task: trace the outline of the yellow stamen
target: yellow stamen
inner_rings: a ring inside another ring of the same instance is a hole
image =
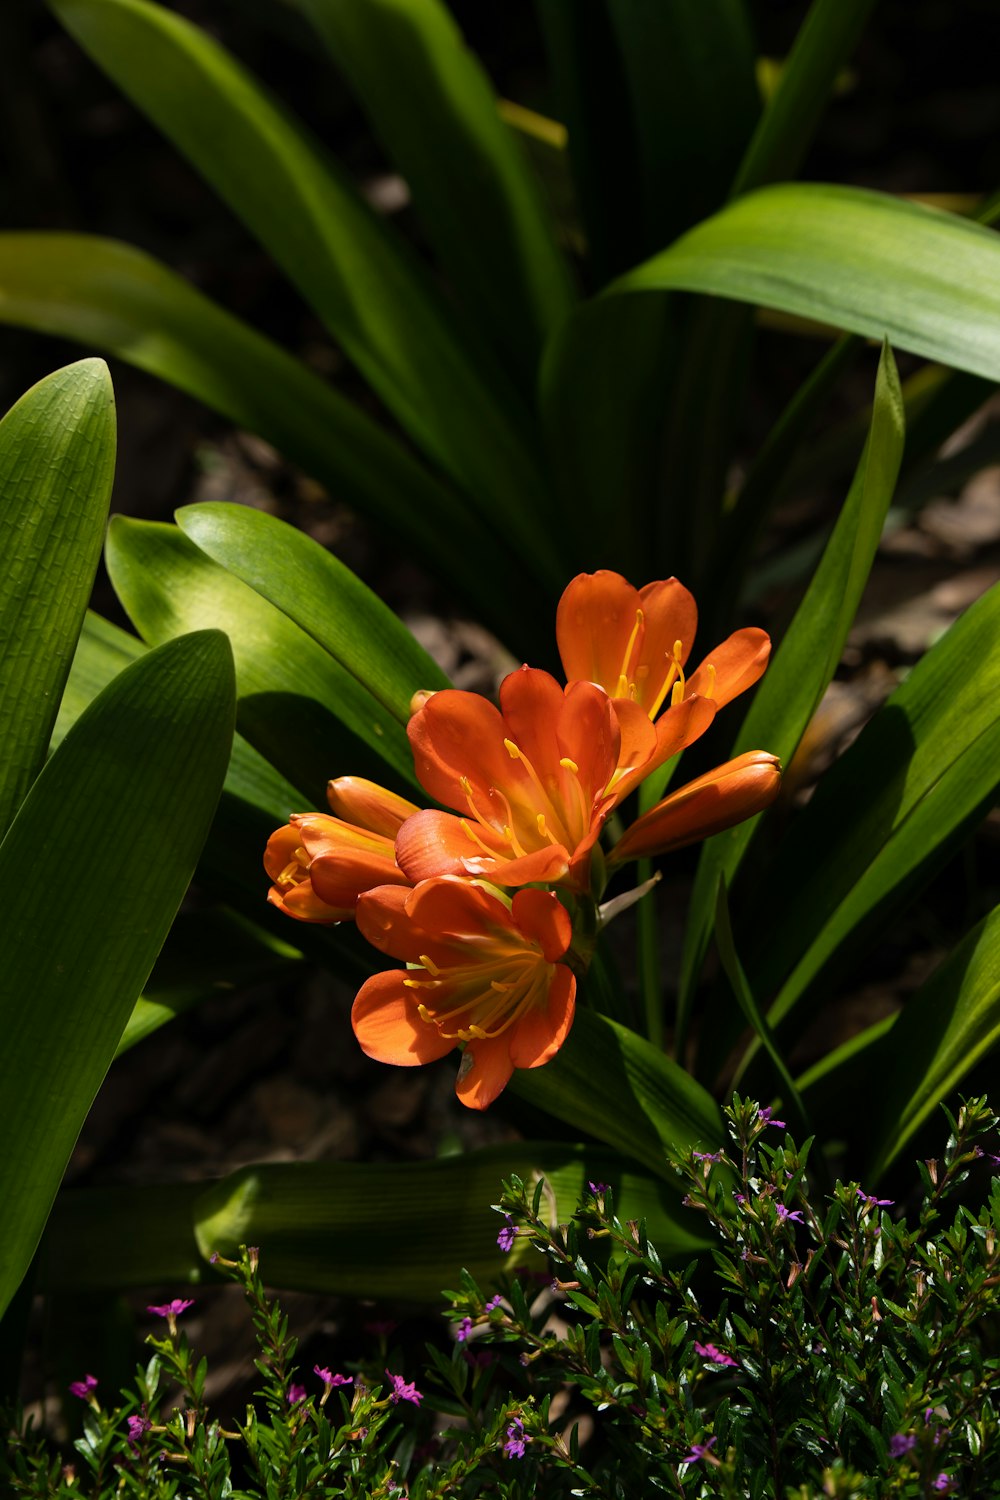
[[[419,955],[419,963],[436,978],[440,973],[440,969],[428,955],[422,955]]]
[[[675,706],[683,695],[685,678],[682,665],[683,643],[680,639],[674,641],[673,652],[670,664],[659,693],[647,714],[652,721],[657,716],[669,692],[671,706]],[[679,685],[681,690],[679,695],[677,689]]]
[[[562,757],[559,763],[561,767],[577,775],[579,771],[579,765],[568,757]]]
[[[630,670],[633,652],[644,623],[644,615],[642,609],[638,607],[635,620],[624,654],[621,665],[617,690],[615,696],[624,698],[636,696],[632,674]]]
[[[702,695],[709,699],[713,699],[716,681],[716,670],[713,664],[707,662],[706,666],[707,684],[705,692]]]

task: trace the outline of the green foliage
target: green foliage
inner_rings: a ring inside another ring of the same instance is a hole
[[[48,1500],[225,1495],[238,1500],[388,1496],[580,1495],[608,1498],[654,1493],[776,1500],[992,1493],[1000,1479],[1000,1426],[994,1395],[1000,1362],[993,1347],[1000,1252],[1000,1179],[979,1213],[952,1200],[979,1166],[999,1121],[981,1098],[962,1104],[942,1157],[920,1164],[921,1189],[909,1217],[849,1180],[823,1198],[810,1184],[808,1143],[769,1140],[778,1123],[755,1103],[736,1099],[727,1111],[729,1149],[674,1152],[673,1167],[714,1240],[713,1267],[668,1268],[643,1221],[620,1219],[613,1187],[593,1180],[571,1220],[554,1220],[548,1183],[513,1177],[504,1186],[499,1244],[520,1262],[488,1297],[467,1270],[448,1296],[454,1341],[430,1343],[423,1368],[399,1371],[395,1355],[352,1359],[346,1369],[302,1371],[283,1311],[264,1293],[256,1248],[214,1263],[243,1286],[257,1341],[256,1390],[245,1419],[224,1427],[205,1401],[208,1368],[181,1332],[187,1299],[161,1306],[167,1332],[147,1339],[154,1353],[119,1404],[106,1405],[95,1377],[74,1384],[73,1394],[87,1403],[83,1433],[67,1468],[49,1438],[8,1417],[0,1472],[12,1495]]]

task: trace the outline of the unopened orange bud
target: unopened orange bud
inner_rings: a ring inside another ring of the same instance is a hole
[[[633,859],[665,853],[716,834],[760,812],[774,800],[780,787],[781,767],[777,757],[763,751],[751,751],[710,771],[669,796],[632,824],[611,852],[608,863],[614,865]]]
[[[353,776],[345,776],[329,781],[327,788],[327,799],[333,813],[345,822],[393,839],[404,821],[419,809],[406,799],[366,779]]]

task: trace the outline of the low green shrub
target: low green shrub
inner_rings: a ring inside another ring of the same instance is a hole
[[[519,1250],[512,1273],[489,1295],[464,1273],[458,1290],[448,1293],[453,1338],[448,1348],[429,1345],[427,1365],[410,1380],[386,1366],[357,1363],[347,1373],[317,1366],[303,1378],[285,1316],[263,1290],[256,1249],[218,1266],[243,1286],[257,1336],[260,1384],[244,1420],[227,1429],[207,1410],[206,1373],[178,1322],[190,1303],[182,1298],[158,1308],[167,1332],[150,1340],[153,1356],[117,1405],[104,1406],[92,1375],[70,1387],[87,1406],[72,1457],[16,1415],[8,1419],[0,1475],[14,1496],[217,1500],[477,1497],[678,1495],[789,1499],[1000,1494],[1000,1446],[994,1399],[1000,1178],[981,1212],[945,1205],[988,1153],[982,1144],[999,1123],[982,1098],[962,1105],[941,1158],[919,1164],[922,1190],[911,1221],[853,1181],[824,1192],[807,1176],[809,1145],[770,1135],[783,1124],[753,1102],[737,1099],[727,1112],[731,1149],[675,1157],[690,1206],[705,1215],[718,1241],[713,1266],[665,1267],[641,1224],[616,1217],[611,1189],[594,1182],[570,1224],[553,1223],[545,1182],[504,1184],[498,1244]]]

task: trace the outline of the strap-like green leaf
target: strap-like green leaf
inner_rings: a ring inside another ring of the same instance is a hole
[[[895,347],[1000,381],[1000,240],[994,232],[966,219],[875,192],[840,186],[800,184],[765,188],[736,201],[614,284],[615,293],[670,289],[709,293],[792,313],[880,340],[886,338]]]
[[[82,717],[38,777],[0,847],[0,903],[5,915],[0,947],[0,1141],[0,1201],[4,1203],[5,1227],[0,1248],[0,1312],[7,1305],[31,1260],[73,1145],[193,872],[222,785],[233,728],[234,692],[231,655],[224,637],[212,631],[178,641],[127,668]]]
[[[489,592],[491,556],[483,526],[470,519],[462,500],[421,466],[382,428],[285,351],[238,320],[148,255],[118,242],[89,236],[48,233],[0,233],[0,321],[74,339],[117,356],[191,394],[238,425],[261,435],[341,498],[412,545],[461,586],[468,587],[469,556],[478,556],[476,590]]]
[[[448,687],[450,682],[389,608],[331,553],[296,528],[253,508],[218,503],[185,506],[175,516],[180,529],[201,551],[260,594],[316,641],[402,724],[408,722],[410,701],[416,688],[439,689]]]
[[[1000,776],[1000,586],[996,586],[966,612],[917,666],[822,781],[784,840],[748,915],[744,960],[757,995],[778,995],[768,1014],[772,1026],[785,1017],[815,980],[832,981],[849,954],[936,869],[994,800]]]
[[[567,267],[557,249],[523,152],[499,115],[492,87],[441,0],[293,0],[315,25],[409,188],[431,244],[465,302],[466,309],[506,357],[523,390],[533,391],[541,345],[573,304]]]
[[[836,80],[858,43],[875,0],[814,0],[781,72],[779,82],[757,127],[733,185],[734,195],[776,180],[795,176],[811,144]]]
[[[333,776],[351,773],[382,780],[390,767],[397,781],[414,784],[412,755],[403,726],[364,686],[289,618],[243,582],[212,561],[174,526],[115,517],[109,531],[106,563],[115,588],[144,639],[154,644],[209,625],[229,633],[236,663],[238,690],[238,721],[241,733],[315,805],[323,805],[326,782]]]
[[[937,1105],[959,1086],[966,1075],[1000,1041],[1000,906],[974,928],[909,1001],[888,1034],[873,1047],[870,1062],[880,1085],[866,1113],[872,1178],[880,1176]]]
[[[750,749],[765,749],[788,764],[833,675],[869,574],[899,470],[904,440],[902,403],[894,360],[886,345],[879,367],[869,434],[855,476],[834,531],[808,589],[774,659],[756,692],[732,751],[734,757]],[[694,990],[711,932],[720,875],[730,884],[760,820],[756,817],[708,841],[701,854],[686,932],[681,975],[680,1028],[686,1031]]]
[[[665,1156],[664,1146],[701,1145],[714,1150],[725,1136],[720,1107],[697,1081],[638,1034],[594,1012],[579,1011],[570,1034],[554,1058],[542,1068],[516,1071],[507,1088],[529,1103],[615,1149],[672,1182],[676,1180]]]
[[[684,1261],[707,1246],[698,1221],[660,1181],[625,1166],[610,1152],[561,1143],[531,1143],[495,1147],[428,1163],[296,1163],[247,1167],[205,1190],[195,1185],[66,1193],[59,1199],[44,1247],[41,1276],[48,1288],[69,1290],[215,1279],[206,1261],[211,1252],[234,1253],[241,1243],[258,1245],[267,1282],[280,1287],[372,1297],[391,1296],[439,1302],[442,1288],[453,1282],[462,1267],[487,1283],[520,1262],[521,1245],[505,1257],[495,1242],[503,1220],[488,1207],[499,1198],[501,1179],[516,1174],[529,1183],[543,1175],[551,1190],[548,1200],[553,1215],[565,1221],[585,1194],[588,1180],[604,1181],[614,1188],[616,1208],[623,1216],[646,1220],[651,1238],[665,1257]]]
[[[53,373],[26,393],[0,423],[0,717],[4,750],[0,760],[0,835],[7,828],[44,759],[99,560],[115,463],[115,420],[113,391],[104,362],[92,358]]]
[[[418,444],[467,489],[472,506],[489,519],[497,506],[521,545],[560,582],[558,557],[538,525],[546,504],[545,487],[531,449],[526,408],[451,312],[422,263],[368,206],[315,142],[217,42],[179,15],[147,0],[51,0],[52,7],[72,35],[191,161],[250,228],[313,307],[383,401]]]

